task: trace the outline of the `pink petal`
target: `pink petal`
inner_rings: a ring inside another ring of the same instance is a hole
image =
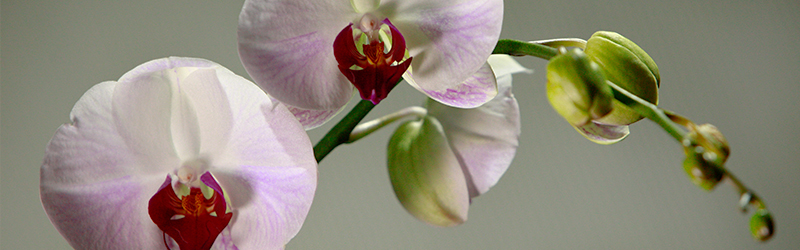
[[[427,95],[432,99],[449,106],[460,108],[474,108],[484,104],[496,96],[497,92],[496,78],[489,64],[485,63],[478,71],[465,81],[460,84],[453,87],[442,90],[429,90],[421,89],[415,82],[409,81],[411,85]]]
[[[625,125],[610,125],[594,122],[596,121],[592,121],[583,126],[578,127],[574,127],[578,132],[586,138],[593,142],[604,145],[611,144],[618,142],[622,140],[627,137],[630,133],[629,126]]]
[[[310,130],[318,127],[330,120],[343,110],[347,106],[343,106],[339,109],[327,110],[311,110],[294,107],[287,105],[288,110],[290,111],[303,126],[305,130]]]
[[[340,73],[333,55],[333,40],[340,30],[359,16],[353,9],[348,1],[272,0],[247,0],[240,14],[238,34],[240,57],[247,71],[257,84],[272,96],[284,103],[304,109],[327,110],[338,109],[349,101],[353,88],[347,79]]]

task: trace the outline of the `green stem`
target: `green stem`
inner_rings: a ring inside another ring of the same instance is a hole
[[[543,59],[548,60],[553,57],[558,53],[557,49],[546,45],[515,40],[509,39],[500,39],[492,53],[495,54],[506,54],[514,56],[523,56],[525,55],[538,57]]]
[[[638,113],[658,124],[668,133],[680,143],[682,143],[687,132],[683,130],[680,126],[674,123],[667,115],[665,110],[659,108],[655,105],[629,92],[610,81],[606,81],[607,84],[612,87],[614,98],[632,109]]]
[[[314,147],[314,154],[317,162],[319,162],[336,147],[341,144],[349,142],[350,133],[356,126],[372,109],[375,105],[369,101],[365,100],[361,100],[348,114],[327,133],[325,135]]]
[[[350,134],[349,140],[345,143],[351,143],[356,141],[387,125],[392,123],[405,117],[413,116],[419,118],[424,117],[427,113],[427,109],[417,106],[410,106],[390,114],[377,119],[362,123],[355,127]]]

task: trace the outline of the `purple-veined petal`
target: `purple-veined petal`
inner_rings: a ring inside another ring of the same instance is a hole
[[[582,126],[577,127],[573,126],[579,133],[589,140],[596,143],[606,145],[615,143],[620,141],[627,137],[630,133],[629,126],[627,125],[611,125],[599,123],[593,120],[592,121]]]
[[[358,17],[349,1],[317,0],[247,0],[239,16],[238,38],[240,58],[247,71],[258,85],[276,99],[293,106],[305,109],[326,110],[336,109],[345,105],[350,98],[353,88],[347,79],[339,72],[338,65],[333,55],[333,41],[341,29]]]
[[[486,61],[498,40],[502,24],[503,10],[503,0],[454,0],[438,1],[410,0],[383,1],[377,12],[385,13],[405,37],[410,56],[414,57],[411,68],[403,77],[407,80],[411,77],[420,88],[427,90],[441,90],[452,87],[464,81],[479,69]]]
[[[318,127],[330,120],[343,110],[347,106],[343,106],[338,109],[328,110],[312,110],[295,107],[285,104],[287,108],[296,118],[303,126],[305,130],[310,130]],[[273,98],[273,102],[277,102],[279,101]]]
[[[502,73],[497,79],[500,93],[493,99],[487,103],[475,109],[463,109],[451,108],[429,100],[427,104],[429,115],[436,117],[441,123],[450,144],[460,161],[467,178],[470,191],[470,197],[474,197],[484,193],[497,182],[509,166],[514,157],[518,143],[521,125],[518,104],[511,91],[511,74],[527,71],[508,56],[493,58],[490,62],[495,70]]]
[[[399,126],[390,139],[387,156],[389,173],[393,188],[398,199],[407,211],[418,219],[437,226],[456,226],[466,221],[469,205],[469,193],[464,173],[458,159],[448,144],[445,134],[439,122],[434,117],[426,116],[420,121],[409,121]]]
[[[157,190],[170,164],[178,164],[178,159],[174,156],[171,142],[153,138],[152,142],[166,143],[167,153],[161,154],[148,150],[146,140],[138,140],[130,144],[130,134],[121,134],[116,122],[123,115],[112,110],[112,100],[116,87],[133,83],[104,82],[92,87],[75,105],[70,115],[72,123],[61,126],[48,145],[41,170],[40,191],[43,205],[51,221],[72,246],[77,249],[112,249],[119,248],[154,249],[163,246],[160,230],[151,222],[147,213],[147,201]],[[161,131],[156,135],[163,135],[169,140],[169,117],[158,117],[161,119],[122,119],[127,121],[161,123],[151,127]],[[135,97],[143,93],[152,93],[149,85],[139,88],[128,88]],[[139,130],[133,132],[141,136],[154,135]],[[131,146],[140,147],[133,150]]]
[[[234,216],[229,226],[230,236],[222,235],[216,242],[231,241],[238,249],[280,249],[297,234],[310,208],[316,186],[316,162],[313,156],[311,143],[298,121],[281,103],[273,103],[265,96],[261,98],[243,98],[231,102],[231,109],[239,112],[233,113],[234,121],[226,152],[212,162],[214,168],[212,172],[231,200]],[[238,91],[228,91],[229,98],[245,94]],[[254,110],[254,105],[260,108]]]
[[[410,85],[424,93],[430,98],[443,104],[454,107],[461,108],[475,108],[489,101],[497,95],[497,90],[496,79],[489,64],[485,63],[478,71],[465,81],[453,87],[438,91],[421,89],[412,79],[408,81]]]

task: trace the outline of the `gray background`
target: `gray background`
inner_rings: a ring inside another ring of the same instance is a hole
[[[545,96],[544,60],[526,57],[519,61],[537,73],[515,77],[515,92],[523,113],[523,132],[516,160],[496,187],[473,201],[467,223],[453,228],[438,228],[419,222],[405,212],[393,196],[385,165],[385,145],[394,125],[353,145],[337,148],[319,167],[319,185],[314,204],[301,232],[287,247],[293,249],[787,249],[800,247],[800,214],[798,208],[800,165],[800,133],[796,132],[800,121],[800,5],[799,1],[561,1],[506,1],[503,37],[528,40],[562,37],[587,37],[597,30],[615,30],[635,41],[655,59],[662,73],[661,105],[698,121],[716,124],[729,140],[733,151],[727,166],[765,199],[776,219],[778,234],[769,244],[756,243],[748,233],[749,216],[737,211],[737,196],[729,185],[722,185],[710,193],[693,186],[680,167],[683,157],[680,146],[651,121],[634,124],[631,136],[617,145],[599,146],[584,139],[550,108]],[[2,167],[0,174],[0,249],[66,249],[70,248],[46,218],[38,197],[39,168],[46,144],[59,125],[67,121],[70,109],[86,89],[101,81],[118,79],[123,73],[148,60],[174,55],[209,58],[246,77],[236,51],[236,25],[242,1],[2,1],[2,107],[1,111]],[[370,119],[408,105],[420,105],[425,97],[403,83],[369,117]],[[333,124],[311,132],[314,143]]]

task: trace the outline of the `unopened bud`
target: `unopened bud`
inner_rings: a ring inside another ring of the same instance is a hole
[[[724,170],[710,156],[709,152],[704,146],[697,145],[696,141],[687,138],[684,142],[684,149],[686,156],[686,158],[683,164],[688,177],[698,186],[708,191],[712,190],[722,179],[724,176]]]
[[[755,211],[754,215],[751,217],[750,224],[750,229],[753,237],[757,240],[761,241],[765,241],[771,238],[774,233],[774,222],[771,215],[768,210],[762,208]]]
[[[567,52],[563,52],[550,60],[547,67],[547,96],[553,108],[573,126],[582,126],[592,120],[601,118],[611,112],[613,95],[610,87],[605,83],[606,79],[598,65],[579,49],[574,49]]]
[[[637,45],[628,39],[615,32],[597,31],[587,42],[585,52],[589,58],[600,65],[607,79],[633,94],[653,104],[658,104],[658,90],[660,82],[660,77],[658,67],[649,55]],[[640,114],[614,99],[612,112],[597,121],[605,124],[618,125],[628,125],[643,118]]]
[[[463,223],[467,218],[469,203],[469,193],[464,175],[457,158],[452,152],[439,121],[432,117],[427,116],[420,121],[409,121],[399,126],[391,138],[388,147],[388,166],[390,179],[397,198],[408,212],[417,218],[431,224],[441,226],[453,226]]]
[[[704,124],[696,126],[695,130],[703,140],[707,141],[707,147],[717,155],[717,159],[714,159],[721,164],[725,163],[730,153],[729,145],[727,141],[720,131],[714,126],[710,124]]]

